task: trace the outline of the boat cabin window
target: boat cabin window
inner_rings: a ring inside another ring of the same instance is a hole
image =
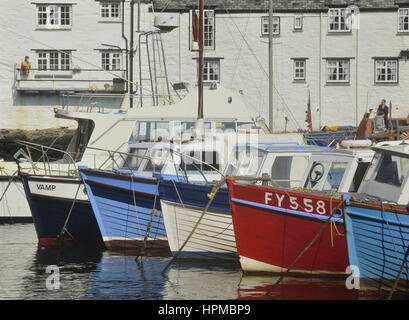
[[[256,176],[257,173],[262,163],[265,156],[265,152],[261,150],[257,150],[246,148],[244,148],[241,150],[236,149],[233,153],[233,156],[230,157],[228,166],[225,171],[225,175],[236,176]]]
[[[180,163],[181,168],[187,172],[190,171],[214,171],[214,169],[219,170],[220,166],[219,157],[218,153],[214,151],[190,151],[188,154],[182,155],[181,165]]]
[[[167,149],[156,149],[152,151],[151,152],[150,157],[146,164],[144,169],[142,170],[145,172],[161,173],[163,168],[166,163],[168,159],[169,154],[169,150]]]
[[[348,162],[333,162],[331,165],[325,181],[322,190],[327,191],[336,191],[338,190],[348,165]]]
[[[402,183],[409,170],[409,159],[401,157],[393,156],[389,154],[384,154],[379,165],[378,169],[376,174],[375,181],[396,186],[401,186]]]
[[[131,148],[128,153],[133,154],[131,155],[127,155],[126,159],[123,164],[122,168],[135,170],[139,168],[143,159],[145,159],[143,157],[147,155],[149,149],[145,148]]]
[[[129,142],[153,141],[168,140],[170,135],[169,130],[169,121],[136,121],[133,131],[130,138]]]
[[[302,180],[303,175],[306,167],[309,161],[309,157],[305,155],[303,156],[277,156],[275,160],[271,169],[271,180],[276,184],[282,187],[289,187],[287,188],[298,186]]]
[[[237,132],[250,132],[255,133],[259,132],[259,129],[254,123],[250,122],[237,122]]]
[[[359,187],[361,183],[369,165],[369,162],[359,162],[355,173],[353,179],[353,180],[348,191],[351,192],[358,192]]]
[[[174,127],[174,132],[173,137],[179,137],[183,139],[187,139],[194,133],[196,122],[194,121],[175,121],[174,124],[173,129]],[[212,128],[211,127],[211,122],[207,121],[205,122],[204,123],[204,128],[206,133],[211,132]]]
[[[224,132],[222,133],[236,132],[236,122],[232,121],[228,121],[230,122],[217,122],[216,125],[216,132]]]

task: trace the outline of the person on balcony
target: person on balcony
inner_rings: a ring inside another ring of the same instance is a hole
[[[29,73],[30,68],[31,70],[31,62],[29,61],[29,57],[27,56],[25,56],[25,60],[21,63],[21,71],[22,75],[28,75]]]

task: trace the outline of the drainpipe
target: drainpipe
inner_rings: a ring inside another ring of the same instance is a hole
[[[128,46],[128,40],[125,35],[124,30],[124,1],[122,1],[121,9],[122,11],[122,37],[125,41],[126,55],[126,79],[128,80],[129,78],[128,57],[129,57]],[[128,90],[129,84],[127,80],[126,83],[126,91],[129,92]]]
[[[130,108],[133,108],[133,68],[134,48],[134,0],[130,0],[130,16],[131,14],[130,21],[130,49],[129,56],[130,62],[129,60],[130,78],[129,76],[130,84]]]

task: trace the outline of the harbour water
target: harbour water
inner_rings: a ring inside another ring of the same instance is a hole
[[[272,287],[278,278],[274,277],[243,276],[239,265],[227,263],[184,262],[172,264],[163,276],[162,271],[171,258],[144,257],[136,262],[134,256],[115,255],[105,252],[99,253],[87,252],[80,249],[45,249],[38,245],[34,224],[0,224],[0,300],[56,300],[106,300],[213,300],[260,299],[289,300],[304,299],[313,300],[320,299],[345,300],[368,299],[379,299],[376,292],[364,293],[346,288],[345,280],[285,278],[271,293],[270,297],[266,296],[267,291]]]

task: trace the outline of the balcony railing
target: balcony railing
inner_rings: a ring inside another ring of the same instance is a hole
[[[125,70],[116,70],[109,73],[99,69],[85,69],[75,68],[71,70],[50,70],[30,69],[27,75],[23,74],[22,69],[16,67],[16,90],[21,93],[32,94],[38,94],[75,93],[94,93],[125,94],[127,89],[126,81],[120,78],[126,78],[126,74]]]

